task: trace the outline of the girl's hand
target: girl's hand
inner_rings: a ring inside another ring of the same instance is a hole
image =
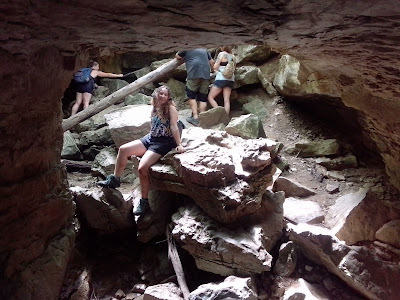
[[[182,153],[186,151],[184,147],[180,144],[174,149],[178,152],[181,153]]]

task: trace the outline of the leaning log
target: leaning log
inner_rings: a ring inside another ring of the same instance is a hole
[[[176,245],[169,227],[167,225],[166,232],[167,239],[168,245],[168,256],[171,261],[177,277],[178,284],[182,292],[184,300],[186,300],[189,298],[190,292],[187,285],[181,261],[177,250]]]
[[[67,119],[63,120],[62,125],[63,131],[67,131],[76,125],[85,120],[100,112],[111,105],[116,103],[123,98],[130,94],[136,93],[138,90],[147,84],[154,81],[159,78],[166,75],[169,72],[173,70],[183,63],[183,60],[178,60],[176,58],[161,66],[155,70],[149,73],[126,86],[113,93],[94,104],[89,106],[88,108],[72,116]]]

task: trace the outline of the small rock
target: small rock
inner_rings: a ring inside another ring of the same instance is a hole
[[[118,289],[118,290],[115,294],[114,296],[118,299],[120,299],[124,297],[125,297],[125,293],[120,289]]]
[[[279,177],[276,181],[273,187],[273,191],[284,191],[286,197],[306,197],[310,196],[315,195],[315,192],[307,187],[291,179],[284,177]]]
[[[305,268],[305,270],[309,272],[313,270],[313,267],[311,266],[306,265]]]
[[[127,300],[132,300],[141,295],[142,294],[136,293],[128,293],[125,298]]]
[[[143,283],[139,283],[135,284],[133,288],[130,290],[133,292],[140,293],[144,293],[145,290],[147,286]]]
[[[337,184],[327,184],[326,189],[328,193],[333,194],[339,192],[339,185]]]
[[[341,174],[337,171],[327,171],[326,173],[326,177],[330,179],[339,180],[344,181],[345,180],[345,176]]]

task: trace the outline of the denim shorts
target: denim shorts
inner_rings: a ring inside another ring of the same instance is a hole
[[[147,134],[147,135],[141,138],[140,140],[147,150],[154,152],[163,156],[169,152],[171,150],[177,146],[173,137],[154,137],[149,134]]]
[[[234,84],[234,82],[230,80],[216,80],[213,85],[217,87],[222,89],[222,88],[226,87],[233,88]]]
[[[208,79],[196,78],[198,79],[188,79],[186,83],[186,92],[188,99],[195,99],[202,102],[207,102],[207,98],[210,82],[210,80]]]

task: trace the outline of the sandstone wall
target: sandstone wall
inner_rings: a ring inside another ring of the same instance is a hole
[[[378,2],[374,0],[310,1],[292,0],[250,1],[187,1],[181,0],[169,2],[153,0],[139,1],[28,1],[19,0],[0,4],[0,18],[2,22],[0,53],[0,227],[0,282],[9,288],[3,292],[21,296],[25,299],[56,299],[57,282],[52,284],[54,290],[44,297],[37,284],[29,283],[30,273],[45,274],[47,269],[61,277],[74,240],[71,219],[73,208],[70,196],[66,191],[65,175],[59,163],[62,140],[60,99],[74,69],[84,64],[89,56],[113,58],[118,54],[134,51],[144,52],[153,51],[168,52],[191,47],[214,47],[222,44],[266,43],[282,53],[288,53],[301,60],[313,62],[315,66],[330,66],[335,72],[334,80],[344,104],[357,110],[363,115],[365,129],[377,144],[393,183],[400,189],[400,124],[399,120],[400,68],[398,17],[400,13],[399,1],[391,0]],[[54,249],[64,249],[57,252],[60,259],[46,259],[46,255],[54,257]],[[48,283],[48,277],[42,276],[42,284]]]
[[[0,282],[5,284],[0,292],[3,299],[57,299],[68,259],[74,243],[74,231],[71,223],[74,210],[71,196],[68,191],[65,171],[60,163],[60,153],[62,145],[61,114],[60,96],[70,75],[64,69],[62,55],[55,47],[46,47],[34,53],[23,53],[25,49],[21,49],[21,53],[8,53],[4,52],[0,56],[0,80],[3,86],[1,90],[0,117],[1,144],[0,149],[0,263],[1,267]]]

